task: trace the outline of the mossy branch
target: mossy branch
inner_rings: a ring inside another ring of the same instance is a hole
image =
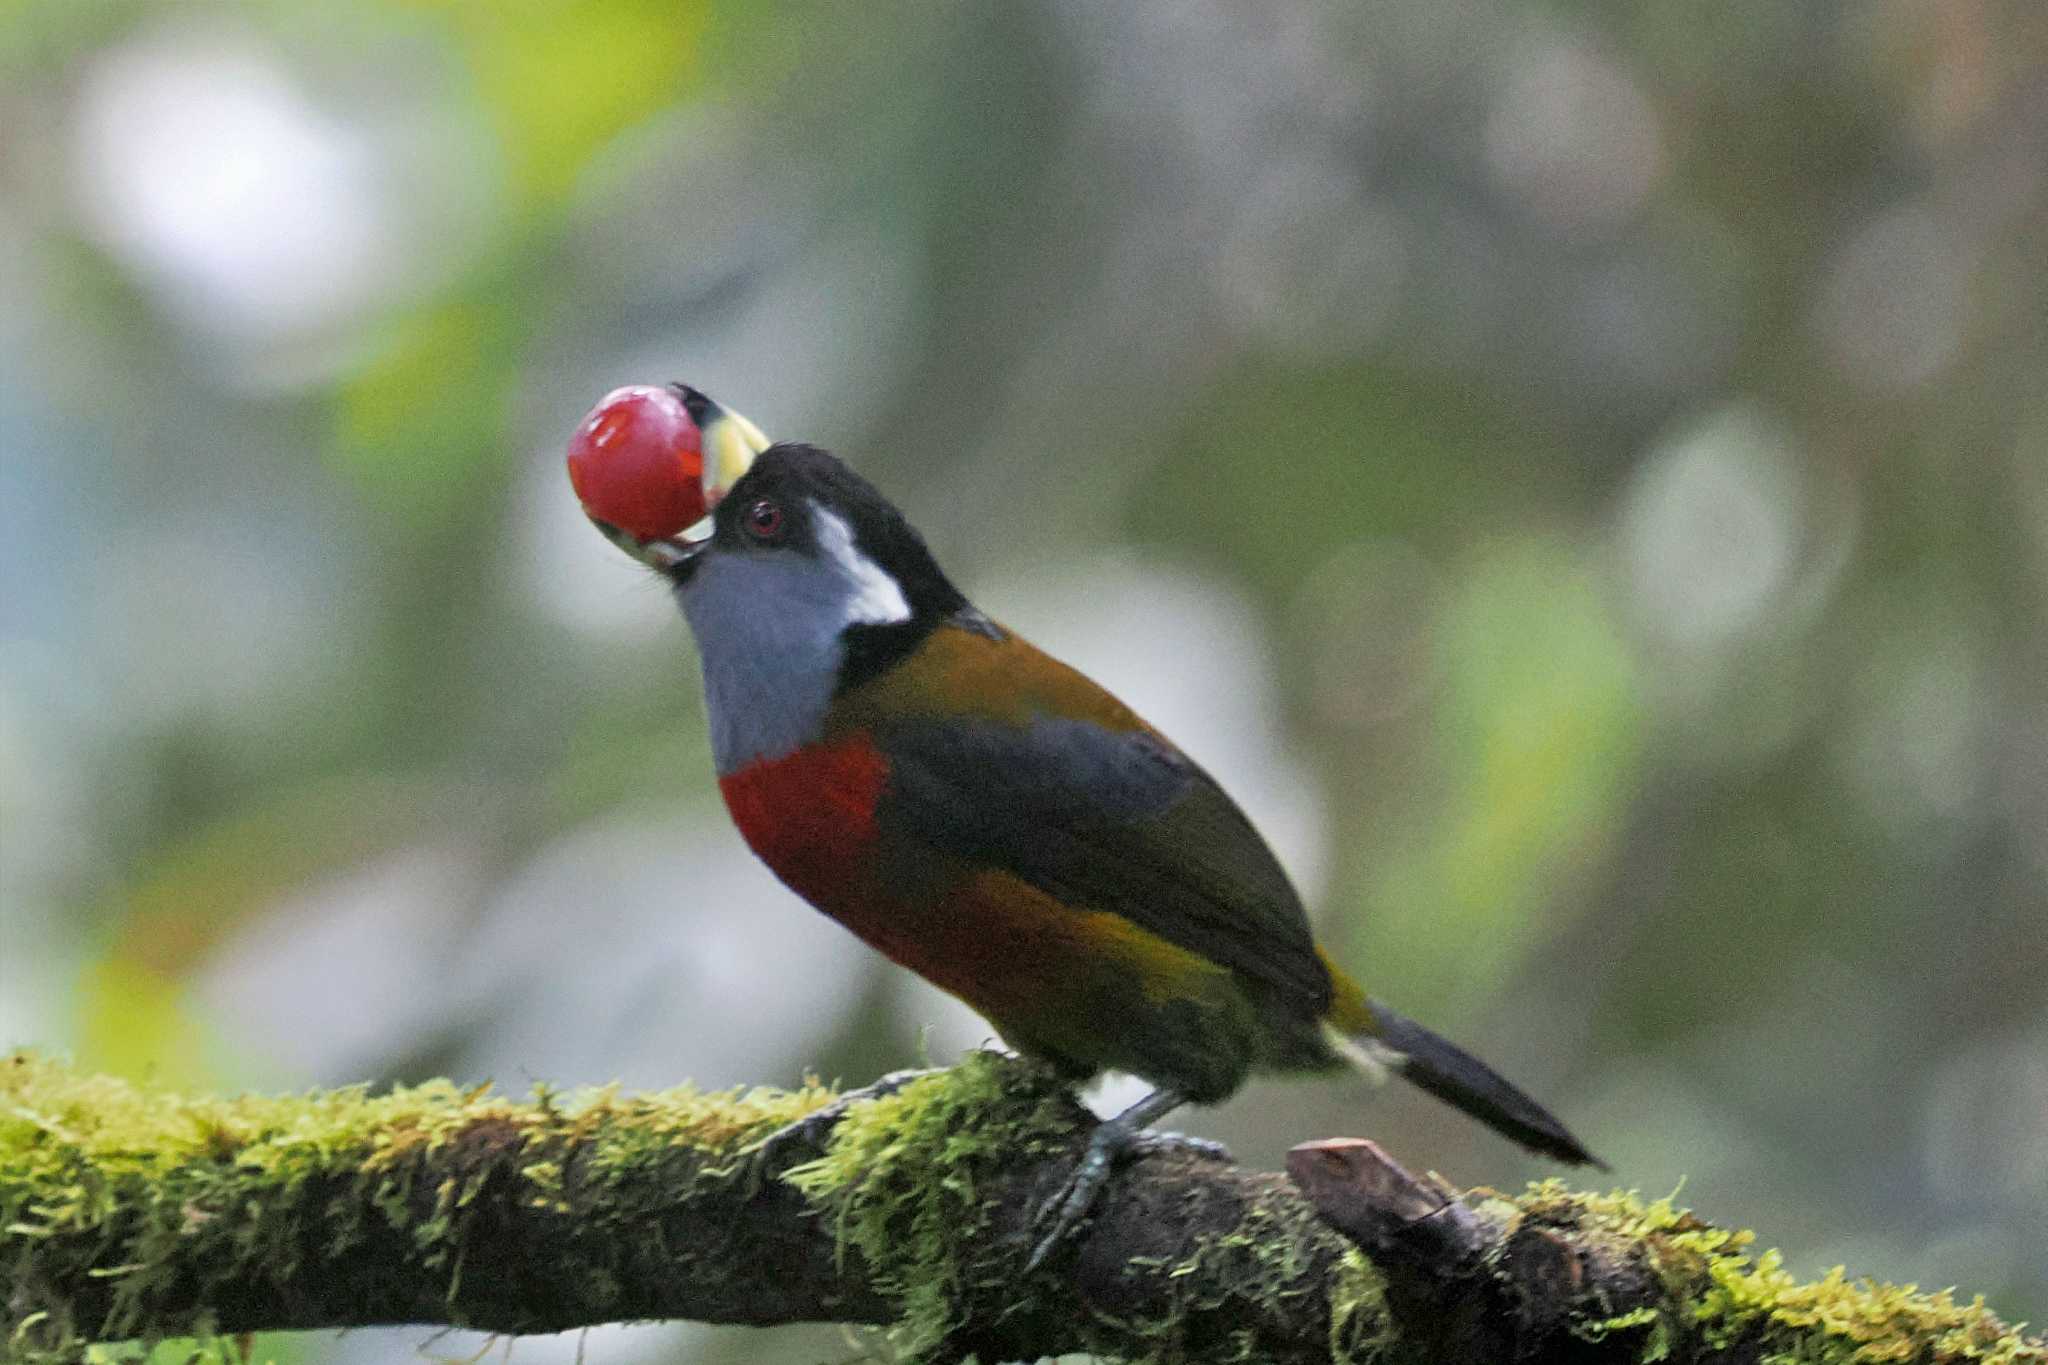
[[[17,1361],[77,1360],[87,1342],[395,1323],[445,1323],[518,1334],[633,1318],[762,1324],[814,1320],[887,1324],[904,1350],[932,1358],[1026,1358],[1065,1352],[1194,1360],[1764,1360],[2048,1363],[2048,1349],[2009,1330],[1978,1304],[1841,1279],[1800,1284],[1747,1242],[1663,1205],[1542,1185],[1512,1199],[1481,1190],[1455,1195],[1406,1175],[1366,1143],[1313,1144],[1289,1161],[1296,1183],[1176,1152],[1146,1156],[1127,1171],[1072,1252],[1024,1281],[1029,1212],[1078,1156],[1090,1122],[1047,1076],[1024,1064],[983,1055],[880,1096],[837,1101],[826,1091],[502,1096],[440,1083],[373,1096],[357,1090],[276,1098],[200,1099],[155,1092],[20,1053],[0,1061],[0,1258],[6,1285],[0,1354]]]

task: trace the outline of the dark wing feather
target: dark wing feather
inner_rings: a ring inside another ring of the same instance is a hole
[[[891,762],[883,826],[975,863],[1000,867],[1076,908],[1109,911],[1263,985],[1314,1017],[1327,1007],[1332,989],[1295,891],[1265,842],[1234,802],[1208,774],[1153,732],[1114,730],[1087,720],[1043,718],[1021,726],[996,720],[900,721],[878,736]]]

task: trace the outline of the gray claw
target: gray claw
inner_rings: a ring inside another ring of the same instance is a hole
[[[1027,1274],[1037,1271],[1072,1235],[1092,1210],[1117,1161],[1140,1145],[1138,1135],[1107,1122],[1093,1132],[1086,1151],[1065,1182],[1038,1207],[1031,1220],[1031,1231],[1039,1236],[1024,1269]]]
[[[1139,1152],[1177,1146],[1193,1147],[1204,1154],[1228,1160],[1228,1154],[1215,1144],[1171,1134],[1152,1134],[1144,1131],[1145,1126],[1185,1102],[1179,1092],[1159,1088],[1113,1118],[1102,1122],[1090,1136],[1087,1149],[1069,1177],[1034,1213],[1029,1227],[1039,1235],[1025,1268],[1027,1273],[1038,1270],[1065,1243],[1092,1210],[1116,1164]]]
[[[756,1144],[756,1148],[767,1149],[785,1142],[796,1141],[810,1147],[822,1149],[827,1132],[854,1104],[887,1096],[922,1077],[937,1074],[938,1068],[905,1069],[887,1073],[868,1085],[842,1093],[826,1105],[772,1132]]]
[[[1235,1158],[1227,1146],[1217,1141],[1175,1132],[1146,1131],[1134,1135],[1128,1156],[1181,1154],[1209,1161],[1227,1164],[1234,1162]]]

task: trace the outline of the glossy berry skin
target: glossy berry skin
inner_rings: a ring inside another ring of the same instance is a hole
[[[633,384],[608,393],[579,424],[568,446],[567,463],[571,483],[587,514],[645,541],[676,535],[705,516],[703,433],[687,409],[683,395],[674,388]]]

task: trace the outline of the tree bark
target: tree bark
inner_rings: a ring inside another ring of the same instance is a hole
[[[1077,1160],[1094,1121],[1043,1071],[992,1054],[876,1092],[584,1093],[518,1100],[441,1083],[374,1095],[355,1089],[289,1097],[197,1098],[154,1092],[19,1053],[0,1061],[0,1265],[6,1269],[2,1344],[9,1361],[77,1360],[88,1342],[415,1322],[525,1334],[635,1318],[757,1324],[823,1320],[885,1325],[904,1351],[930,1359],[1027,1359],[1066,1352],[1176,1360],[1971,1361],[2048,1365],[2048,1351],[1973,1303],[1831,1278],[1801,1284],[1733,1234],[1668,1207],[1544,1183],[1514,1198],[1414,1179],[1370,1144],[1347,1139],[1297,1148],[1285,1176],[1248,1172],[1190,1149],[1159,1148],[1126,1168],[1074,1245],[1027,1279],[1030,1214]]]

